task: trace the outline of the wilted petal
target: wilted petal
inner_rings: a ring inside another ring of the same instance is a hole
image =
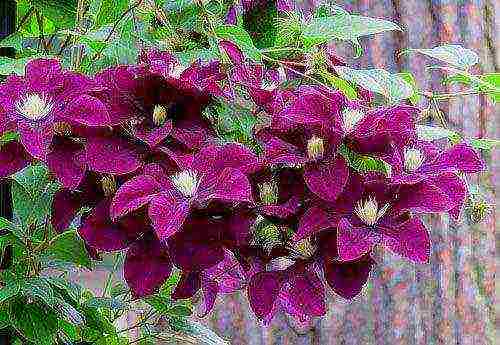
[[[70,101],[68,108],[64,113],[64,117],[71,121],[73,121],[86,126],[97,127],[108,126],[112,124],[108,111],[105,105],[98,99],[89,95],[82,95]]]
[[[141,165],[138,154],[130,143],[124,139],[111,137],[102,137],[97,136],[87,138],[86,149],[86,161],[90,170],[97,172],[106,173],[114,175],[120,175],[132,172],[138,169]]]
[[[358,259],[370,251],[379,240],[378,236],[375,235],[372,230],[367,228],[354,226],[345,219],[341,219],[338,226],[337,237],[337,247],[340,261],[352,261]]]
[[[159,239],[163,241],[167,239],[178,231],[179,231],[190,211],[190,206],[189,202],[179,194],[174,191],[166,191],[166,192],[159,194],[152,199],[149,206],[149,211],[148,213],[153,225],[153,227]]]
[[[29,156],[22,145],[15,141],[0,146],[0,178],[6,177],[22,169],[27,166],[30,161],[30,157]]]
[[[366,283],[370,272],[375,262],[369,255],[365,255],[358,260],[347,262],[342,262],[327,260],[324,261],[324,270],[325,278],[330,287],[339,295],[344,298],[351,299],[355,297],[359,294]]]
[[[311,191],[324,200],[332,202],[336,200],[336,199],[343,190],[348,180],[349,172],[346,162],[342,157],[339,157],[334,160],[335,161],[317,164],[308,164],[305,169],[304,174],[304,180]]]
[[[293,236],[293,241],[298,241],[308,237],[331,227],[331,223],[329,222],[328,217],[325,211],[318,207],[310,207],[304,214],[301,218],[299,222],[298,230]]]
[[[142,297],[150,295],[156,292],[169,277],[172,269],[172,265],[168,253],[167,247],[155,238],[151,236],[144,236],[142,239],[132,244],[127,252],[124,264],[124,275],[128,285],[131,289],[134,295],[138,297]]]
[[[112,251],[124,249],[149,229],[143,216],[137,215],[128,216],[115,222],[112,221],[109,212],[111,201],[110,199],[105,199],[98,204],[93,210],[91,214],[85,218],[79,231],[81,236],[89,246],[105,251]]]
[[[141,175],[129,180],[120,187],[114,197],[111,206],[111,217],[115,219],[140,208],[145,205],[154,198],[157,193],[161,191],[162,187],[153,177],[146,175]]]
[[[421,220],[417,218],[412,218],[405,222],[398,227],[383,236],[384,244],[385,246],[395,253],[417,263],[424,263],[428,262],[430,255],[430,240],[428,232]]]
[[[76,189],[83,179],[85,175],[86,167],[79,159],[79,155],[83,152],[83,147],[80,145],[70,141],[65,140],[54,145],[52,150],[47,157],[47,164],[49,168],[56,176],[58,180],[62,183],[63,187],[70,189]]]
[[[251,277],[248,287],[248,299],[252,310],[259,319],[266,319],[272,312],[283,283],[283,278],[281,272],[260,272]]]

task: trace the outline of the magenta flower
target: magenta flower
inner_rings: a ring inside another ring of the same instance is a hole
[[[303,173],[303,177],[306,184],[311,191],[321,198],[327,201],[334,201],[342,191],[347,180],[349,172],[345,159],[336,153],[341,139],[337,132],[322,126],[310,125],[308,126],[299,126],[283,134],[273,135],[267,131],[263,131],[259,133],[259,137],[265,149],[265,158],[269,164],[282,166],[295,167],[304,167]]]
[[[111,208],[111,216],[116,219],[148,204],[149,215],[157,235],[161,240],[165,240],[180,230],[186,219],[193,209],[204,209],[210,201],[233,202],[251,202],[251,187],[248,179],[242,170],[249,169],[249,164],[255,164],[257,158],[241,145],[230,145],[221,147],[209,146],[179,163],[179,170],[169,174],[162,169],[146,169],[145,173],[126,182],[118,191],[114,198]],[[245,163],[241,157],[250,157],[250,162]]]
[[[447,195],[437,187],[429,184],[422,183],[414,185],[392,185],[381,179],[362,182],[362,178],[357,175],[353,174],[343,194],[325,210],[316,206],[311,207],[301,219],[298,231],[293,238],[297,241],[332,227],[337,228],[338,254],[338,261],[350,261],[357,260],[370,251],[376,244],[381,244],[397,254],[419,263],[427,262],[430,254],[430,244],[428,232],[421,220],[414,216],[410,212],[422,213],[447,211],[454,206],[450,201]]]
[[[26,151],[22,145],[15,141],[7,143],[0,146],[0,179],[11,175],[22,169],[28,165],[32,159]]]
[[[109,125],[109,114],[101,101],[94,97],[89,95],[88,92],[98,87],[91,80],[83,76],[64,71],[57,60],[47,59],[36,59],[27,64],[24,77],[10,76],[0,88],[0,102],[1,108],[0,117],[1,123],[9,123],[8,127],[14,126],[20,135],[20,141],[32,157],[45,161],[54,133],[54,125],[60,122],[72,124],[81,124],[87,126],[96,126]]]

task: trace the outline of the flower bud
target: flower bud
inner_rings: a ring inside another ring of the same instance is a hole
[[[420,168],[423,163],[425,158],[423,154],[420,150],[411,148],[407,148],[404,152],[404,164],[405,168],[408,172],[412,172],[415,171]]]
[[[160,126],[163,125],[167,118],[168,112],[167,114],[167,110],[164,106],[160,105],[156,105],[154,106],[153,115],[153,121],[156,126]]]
[[[309,158],[314,160],[319,159],[323,156],[325,149],[324,145],[324,141],[323,139],[316,136],[313,136],[312,138],[308,140],[307,145],[307,153]]]

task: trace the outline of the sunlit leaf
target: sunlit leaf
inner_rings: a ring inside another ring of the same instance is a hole
[[[465,70],[467,70],[479,62],[479,56],[473,51],[469,49],[463,47],[459,45],[451,44],[446,45],[438,46],[437,47],[428,49],[410,49],[407,51],[420,53],[436,59],[453,66]]]

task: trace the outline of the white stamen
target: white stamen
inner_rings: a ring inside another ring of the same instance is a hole
[[[186,197],[192,197],[196,192],[200,184],[200,180],[195,172],[190,170],[186,170],[171,176],[171,180],[177,189]]]
[[[347,133],[351,132],[364,116],[363,112],[357,109],[347,109],[343,111],[342,116],[343,122],[342,126],[344,131]]]
[[[389,208],[390,204],[385,204],[380,210],[378,203],[373,196],[365,200],[360,200],[356,205],[354,211],[355,213],[366,225],[371,226],[375,225],[387,212]]]
[[[324,140],[316,136],[313,136],[312,138],[308,140],[307,145],[307,153],[309,158],[312,159],[318,159],[322,157],[324,153],[325,148],[324,145]]]
[[[47,117],[53,108],[53,104],[44,96],[40,96],[39,94],[29,94],[19,101],[16,105],[17,110],[19,111],[21,115],[28,119],[37,121]]]
[[[423,163],[425,158],[423,154],[420,150],[411,148],[407,148],[404,152],[404,165],[406,170],[410,172],[412,172],[420,168]]]

